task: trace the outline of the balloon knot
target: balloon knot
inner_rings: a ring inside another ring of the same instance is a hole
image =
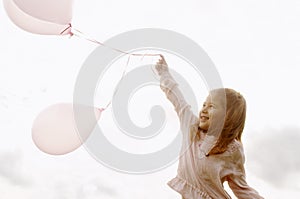
[[[105,108],[99,108],[97,109],[101,112],[105,110]]]
[[[65,28],[60,34],[60,35],[64,35],[66,33],[70,35],[71,38],[74,34],[71,30],[72,26],[70,22],[68,25],[69,26]]]

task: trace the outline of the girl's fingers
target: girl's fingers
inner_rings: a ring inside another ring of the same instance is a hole
[[[156,63],[156,67],[161,67],[161,65],[166,65],[166,63],[164,58],[161,54],[160,56],[160,58]]]
[[[163,63],[160,59],[156,64],[162,64]]]

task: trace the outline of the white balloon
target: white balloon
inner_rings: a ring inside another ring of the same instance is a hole
[[[4,9],[5,9],[8,16],[15,25],[24,30],[35,34],[52,35],[64,35],[71,34],[71,25],[70,27],[72,16],[73,0],[3,0]]]
[[[62,155],[73,151],[82,145],[83,143],[89,136],[93,130],[99,119],[103,110],[93,107],[81,105],[75,105],[67,103],[61,103],[50,106],[44,110],[38,115],[33,124],[32,129],[32,137],[33,141],[38,148],[42,151],[49,154],[54,155]]]

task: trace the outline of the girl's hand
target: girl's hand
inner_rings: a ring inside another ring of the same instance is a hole
[[[156,63],[155,68],[157,71],[160,76],[163,72],[169,71],[168,68],[168,66],[163,56],[161,55],[160,54],[160,58],[158,62]]]

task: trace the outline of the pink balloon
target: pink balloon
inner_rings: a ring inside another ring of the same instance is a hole
[[[37,34],[50,35],[62,35],[71,34],[71,25],[72,14],[73,0],[3,0],[4,6],[8,16],[17,26],[29,32]]]
[[[61,103],[50,106],[44,110],[38,115],[33,124],[32,129],[32,138],[36,146],[42,151],[49,154],[54,155],[62,155],[73,151],[82,145],[82,144],[89,136],[94,128],[100,117],[103,110],[97,108],[81,105],[76,105],[65,103]]]

